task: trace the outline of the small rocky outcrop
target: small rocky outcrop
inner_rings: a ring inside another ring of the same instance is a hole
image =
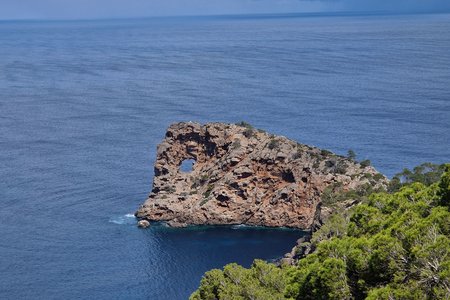
[[[321,195],[325,188],[332,185],[339,185],[342,190],[351,190],[367,184],[383,186],[387,181],[385,177],[378,175],[379,180],[376,184],[367,180],[380,173],[370,166],[363,166],[344,157],[338,156],[328,151],[300,144],[285,137],[272,135],[263,131],[254,129],[248,124],[237,124],[209,123],[204,125],[190,122],[173,124],[168,128],[165,138],[157,149],[157,157],[154,169],[153,187],[149,197],[135,214],[140,220],[165,221],[171,226],[180,227],[189,225],[208,224],[213,225],[240,224],[307,229],[311,229],[320,214]],[[192,171],[184,172],[179,168],[185,160],[194,160]]]
[[[139,220],[137,224],[138,226],[138,227],[142,228],[146,228],[150,227],[150,222],[146,220]]]

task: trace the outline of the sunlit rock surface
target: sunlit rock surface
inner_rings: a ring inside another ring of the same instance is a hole
[[[260,130],[255,129],[246,123],[240,125],[217,123],[200,124],[190,122],[173,124],[169,127],[164,140],[158,146],[153,187],[149,197],[136,213],[137,218],[153,221],[165,221],[171,226],[178,227],[203,224],[215,225],[238,224],[309,229],[317,219],[317,212],[321,199],[321,194],[328,185],[339,183],[344,189],[354,189],[368,183],[367,174],[379,174],[372,166],[365,167],[344,157],[335,155],[330,152],[298,143],[282,136],[275,136]],[[185,160],[193,160],[192,170],[183,170]],[[378,184],[385,184],[385,177]]]

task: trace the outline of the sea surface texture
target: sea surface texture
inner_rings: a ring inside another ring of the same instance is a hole
[[[185,299],[196,288],[204,271],[233,261],[249,266],[254,258],[274,259],[289,251],[301,233],[296,231],[251,229],[238,227],[173,229],[158,225],[146,230],[137,229],[132,214],[150,193],[156,146],[170,123],[179,121],[230,122],[246,121],[259,128],[342,154],[353,148],[360,159],[370,159],[375,167],[389,176],[397,172],[425,161],[442,162],[450,160],[450,15],[368,16],[289,16],[178,18],[137,20],[57,22],[0,22],[0,299]]]

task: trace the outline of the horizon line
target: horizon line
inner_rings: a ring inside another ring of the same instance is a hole
[[[332,11],[310,12],[297,12],[275,13],[247,13],[225,14],[205,14],[197,15],[193,14],[179,15],[164,15],[125,17],[109,17],[87,18],[32,18],[0,19],[0,23],[3,22],[74,22],[97,21],[114,21],[137,20],[160,19],[192,19],[197,18],[201,19],[214,18],[234,18],[238,19],[240,18],[244,19],[250,17],[270,18],[293,17],[291,18],[300,17],[316,17],[327,16],[331,17],[352,16],[362,16],[393,15],[418,15],[441,14],[450,14],[450,11],[444,11],[440,12],[434,11],[392,11],[378,10],[376,11]]]

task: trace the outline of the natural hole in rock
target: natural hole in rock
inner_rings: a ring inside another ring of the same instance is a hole
[[[180,167],[180,171],[186,173],[192,172],[193,168],[194,163],[195,165],[195,160],[193,159],[186,159],[181,163]]]

